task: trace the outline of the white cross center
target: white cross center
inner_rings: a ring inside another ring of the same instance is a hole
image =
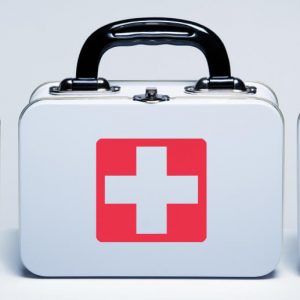
[[[167,147],[137,147],[136,152],[136,176],[105,176],[105,203],[110,204],[136,204],[136,226],[137,234],[167,234],[167,204],[198,204],[198,176],[167,176]]]

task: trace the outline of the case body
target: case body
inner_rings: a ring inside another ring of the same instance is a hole
[[[188,94],[184,92],[184,87],[195,83],[188,81],[113,81],[121,88],[119,92],[63,92],[56,95],[49,93],[49,88],[58,83],[48,83],[41,86],[33,93],[30,103],[21,114],[19,128],[21,258],[24,264],[31,272],[43,276],[160,276],[250,277],[264,276],[274,269],[280,258],[282,239],[283,128],[283,121],[275,95],[270,89],[259,83],[246,83],[257,88],[257,92],[253,94],[220,90]],[[145,147],[152,153],[144,153],[142,168],[150,172],[145,199],[151,202],[151,191],[155,189],[159,193],[168,185],[167,191],[176,195],[161,210],[147,210],[146,219],[131,220],[136,227],[136,236],[132,239],[122,233],[126,225],[122,213],[130,206],[133,213],[130,218],[137,218],[135,201],[122,201],[123,194],[139,190],[140,182],[125,181],[138,175],[138,166],[127,162],[132,173],[124,171],[126,159],[126,140],[137,143],[137,148]],[[170,95],[169,101],[150,104],[131,100],[134,95],[143,94],[147,86],[156,86],[160,94]],[[193,234],[181,215],[181,211],[199,203],[199,213],[195,224],[198,233]],[[181,174],[172,171],[172,166],[191,164],[195,153],[201,155],[198,173],[188,170]],[[155,176],[156,157],[159,162],[162,152],[165,156],[163,174],[176,180],[165,183]],[[168,146],[173,140],[182,146],[182,154],[175,144],[174,148],[182,158],[172,160],[172,153]],[[106,205],[119,205],[119,214],[102,213],[101,209]],[[177,237],[164,240],[164,236],[173,225],[180,233]],[[116,170],[102,171],[102,166],[109,155]],[[176,203],[175,198],[179,194],[190,199],[190,203]],[[196,152],[189,152],[188,141],[196,141],[198,146]],[[121,141],[104,151],[105,141]],[[110,193],[105,194],[102,184],[114,187]],[[188,193],[197,185],[198,198]],[[171,211],[174,207],[178,209],[176,213]],[[156,215],[156,211],[160,211],[162,216]]]

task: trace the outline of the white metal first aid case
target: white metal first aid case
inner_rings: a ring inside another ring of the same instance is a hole
[[[76,77],[41,85],[33,94],[28,105],[21,114],[19,126],[20,196],[20,238],[22,262],[32,272],[40,276],[156,277],[256,277],[265,275],[274,270],[280,258],[282,238],[283,125],[283,119],[274,93],[262,83],[246,82],[231,76],[228,57],[223,43],[212,31],[196,23],[177,19],[155,18],[142,18],[116,22],[98,29],[87,40],[82,49],[78,60]],[[109,81],[98,77],[98,65],[103,54],[112,47],[138,45],[136,44],[156,45],[165,44],[194,46],[204,53],[209,67],[209,78],[178,81]]]

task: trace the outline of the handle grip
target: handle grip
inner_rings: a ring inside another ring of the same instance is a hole
[[[106,51],[114,47],[123,46],[130,46],[143,44],[146,45],[160,45],[165,44],[185,46],[192,46],[202,51],[206,58],[209,69],[210,77],[230,77],[230,64],[226,50],[220,38],[213,32],[207,28],[194,22],[176,19],[166,18],[138,18],[115,22],[102,27],[95,31],[86,41],[81,50],[78,61],[76,75],[77,79],[85,79],[89,78],[97,79],[98,75],[98,67],[102,57]]]
[[[105,52],[114,47],[122,46],[145,45],[159,45],[166,44],[184,46],[192,46],[202,51],[206,58],[208,64],[210,77],[199,79],[195,86],[185,88],[187,92],[194,92],[203,89],[233,89],[246,91],[246,87],[240,79],[231,76],[229,59],[225,47],[219,37],[211,30],[201,25],[194,22],[184,20],[168,18],[137,18],[111,23],[100,28],[90,35],[82,47],[77,63],[76,78],[70,78],[64,79],[56,89],[57,91],[76,90],[97,90],[99,89],[112,90],[117,87],[110,87],[109,82],[103,78],[98,78],[98,69],[100,61]]]

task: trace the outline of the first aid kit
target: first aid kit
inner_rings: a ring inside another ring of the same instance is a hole
[[[220,38],[208,28],[190,21],[165,18],[141,18],[114,22],[98,29],[87,39],[79,55],[76,77],[43,84],[34,91],[28,104],[21,114],[19,126],[20,230],[21,257],[24,264],[30,271],[40,276],[159,277],[256,277],[270,273],[276,266],[280,257],[282,238],[283,123],[282,116],[274,93],[262,83],[246,82],[232,76],[227,52]],[[208,63],[209,77],[191,80],[143,80],[131,81],[98,79],[98,66],[104,53],[114,47],[165,44],[197,47],[204,55]]]

